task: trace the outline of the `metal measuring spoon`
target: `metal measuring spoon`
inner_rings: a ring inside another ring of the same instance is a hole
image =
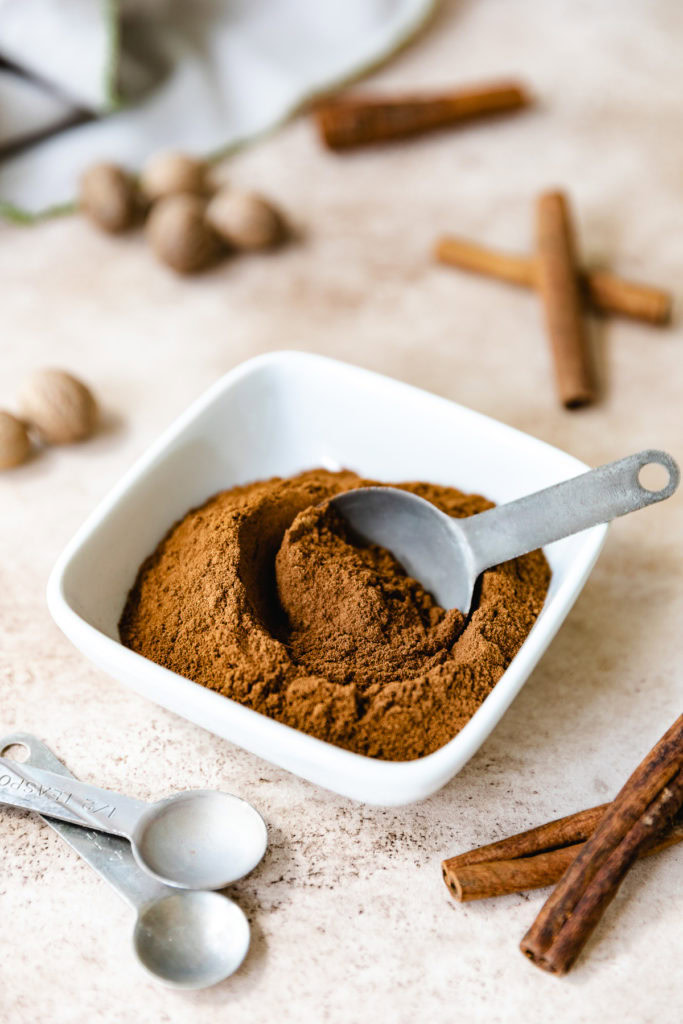
[[[241,910],[232,900],[215,892],[179,891],[154,880],[136,864],[127,840],[45,817],[45,822],[61,836],[136,911],[137,917],[133,933],[133,946],[136,957],[146,971],[165,984],[188,989],[205,988],[218,983],[236,971],[243,961],[249,948],[249,923]],[[73,776],[41,741],[29,734],[16,733],[0,739],[0,753],[17,744],[27,748],[28,760],[19,763],[49,770],[72,781]]]
[[[330,504],[345,520],[362,541],[382,546],[392,552],[408,574],[419,581],[442,608],[457,608],[465,614],[469,612],[476,580],[484,570],[552,542],[667,498],[676,490],[680,477],[678,466],[669,454],[656,450],[645,450],[514,501],[466,518],[457,519],[447,515],[418,495],[392,487],[367,487],[344,492],[332,498]],[[653,462],[668,469],[669,479],[665,487],[654,492],[639,483],[639,471]]]
[[[65,786],[62,777],[46,770],[0,757],[0,802],[38,812],[43,815],[128,838],[137,863],[156,879],[169,885],[189,889],[219,889],[249,873],[263,857],[267,844],[266,826],[260,814],[243,799],[216,791],[187,791],[150,804],[75,780]]]

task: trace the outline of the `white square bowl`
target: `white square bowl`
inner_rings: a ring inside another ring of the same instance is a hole
[[[604,542],[607,526],[598,526],[545,548],[553,573],[544,608],[527,639],[496,686],[464,728],[442,749],[410,762],[387,762],[352,753],[286,726],[160,666],[120,644],[117,623],[140,564],[176,520],[219,490],[254,480],[291,475],[316,466],[352,469],[367,477],[389,482],[420,479],[482,494],[501,503],[584,472],[585,464],[557,449],[471,410],[391,379],[325,358],[296,352],[281,352],[249,360],[225,376],[189,407],[130,470],[87,520],[58,560],[48,583],[48,605],[55,620],[72,642],[96,665],[148,698],[260,756],[315,783],[352,798],[379,805],[401,805],[429,796],[458,772],[492,731],[534,668],[569,611],[586,580]]]

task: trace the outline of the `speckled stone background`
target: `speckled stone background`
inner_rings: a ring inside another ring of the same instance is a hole
[[[140,238],[105,238],[74,217],[27,229],[0,227],[1,346],[0,405],[10,405],[24,372],[40,364],[64,364],[91,382],[106,407],[105,429],[82,447],[50,451],[0,480],[0,728],[35,731],[81,776],[150,799],[183,787],[225,787],[255,802],[269,821],[272,845],[261,867],[231,890],[249,915],[254,945],[240,972],[218,988],[191,995],[164,990],[142,976],[130,956],[131,913],[48,828],[19,811],[0,814],[0,990],[6,1024],[86,1022],[393,1022],[672,1022],[680,1019],[683,985],[680,963],[683,849],[674,849],[634,869],[573,975],[561,982],[533,969],[516,948],[544,897],[539,893],[460,907],[450,900],[440,878],[441,857],[608,798],[682,708],[683,498],[616,523],[589,583],[547,655],[499,727],[469,765],[437,795],[419,805],[389,810],[361,806],[316,788],[152,705],[90,667],[52,624],[45,605],[44,582],[58,553],[91,508],[164,427],[219,375],[253,354],[288,346],[329,354],[400,378],[478,409],[598,464],[646,446],[661,446],[683,459],[681,327],[663,331],[615,319],[593,324],[605,388],[599,405],[565,414],[555,404],[538,303],[533,295],[436,267],[428,256],[434,237],[445,228],[512,249],[530,246],[533,193],[546,186],[565,185],[576,201],[584,251],[623,272],[680,290],[683,261],[682,7],[672,0],[595,4],[567,0],[467,0],[445,4],[423,36],[375,78],[386,88],[473,81],[511,72],[522,74],[540,97],[533,113],[413,143],[341,158],[322,152],[306,119],[299,120],[231,162],[230,179],[276,196],[298,227],[300,242],[279,254],[235,261],[198,280],[180,281],[151,259]]]

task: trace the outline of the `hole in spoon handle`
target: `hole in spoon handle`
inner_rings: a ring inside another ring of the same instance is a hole
[[[633,457],[637,460],[636,467],[636,476],[635,483],[645,499],[644,504],[648,504],[666,499],[672,495],[678,486],[680,478],[680,470],[674,459],[668,453],[657,450],[646,450]],[[650,474],[642,474],[644,470],[656,466],[663,467],[667,474],[667,482],[662,486],[647,486]]]

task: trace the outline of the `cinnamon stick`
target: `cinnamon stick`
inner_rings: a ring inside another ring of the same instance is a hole
[[[444,861],[442,867],[444,880],[452,896],[460,902],[496,897],[550,885],[558,882],[582,848],[583,841],[561,846],[562,834],[554,834],[553,828],[557,823],[552,823],[500,842]],[[673,823],[655,838],[651,846],[641,852],[641,856],[650,856],[683,841],[683,817],[679,816]],[[528,842],[524,844],[525,851],[516,856],[512,853],[499,859],[495,855],[495,847],[504,848],[507,843],[546,832],[546,848],[541,839],[536,849],[527,851]],[[594,820],[594,825],[587,834],[591,834],[608,805],[602,805],[562,820],[568,822],[586,815],[586,821]],[[485,850],[493,850],[489,860],[477,859],[478,855],[486,856]]]
[[[362,95],[332,100],[319,106],[315,112],[320,137],[327,147],[335,151],[403,138],[454,125],[480,117],[519,110],[530,104],[530,96],[518,82],[510,81],[428,95],[406,95],[401,97],[387,98]]]
[[[479,862],[467,865],[451,865],[444,869],[444,879],[452,896],[460,902],[496,897],[550,885],[559,879],[575,857],[582,844],[578,843],[551,851],[514,859]]]
[[[553,973],[562,974],[569,970],[618,889],[630,866],[652,840],[673,818],[683,803],[683,717],[681,715],[633,773],[607,810],[592,836],[584,843],[522,941],[521,948],[525,955],[538,966]]]
[[[579,279],[579,273],[568,201],[562,192],[550,192],[541,195],[537,203],[537,284],[543,303],[554,362],[558,395],[565,408],[575,408],[591,403],[595,397]]]
[[[671,318],[672,298],[670,293],[651,285],[630,281],[605,270],[592,269],[581,272],[581,285],[584,293],[593,308],[599,313],[618,314],[659,326],[669,323]],[[436,259],[445,264],[485,275],[521,286],[537,287],[537,271],[535,258],[523,255],[495,250],[458,237],[444,236],[437,241],[434,252]]]

